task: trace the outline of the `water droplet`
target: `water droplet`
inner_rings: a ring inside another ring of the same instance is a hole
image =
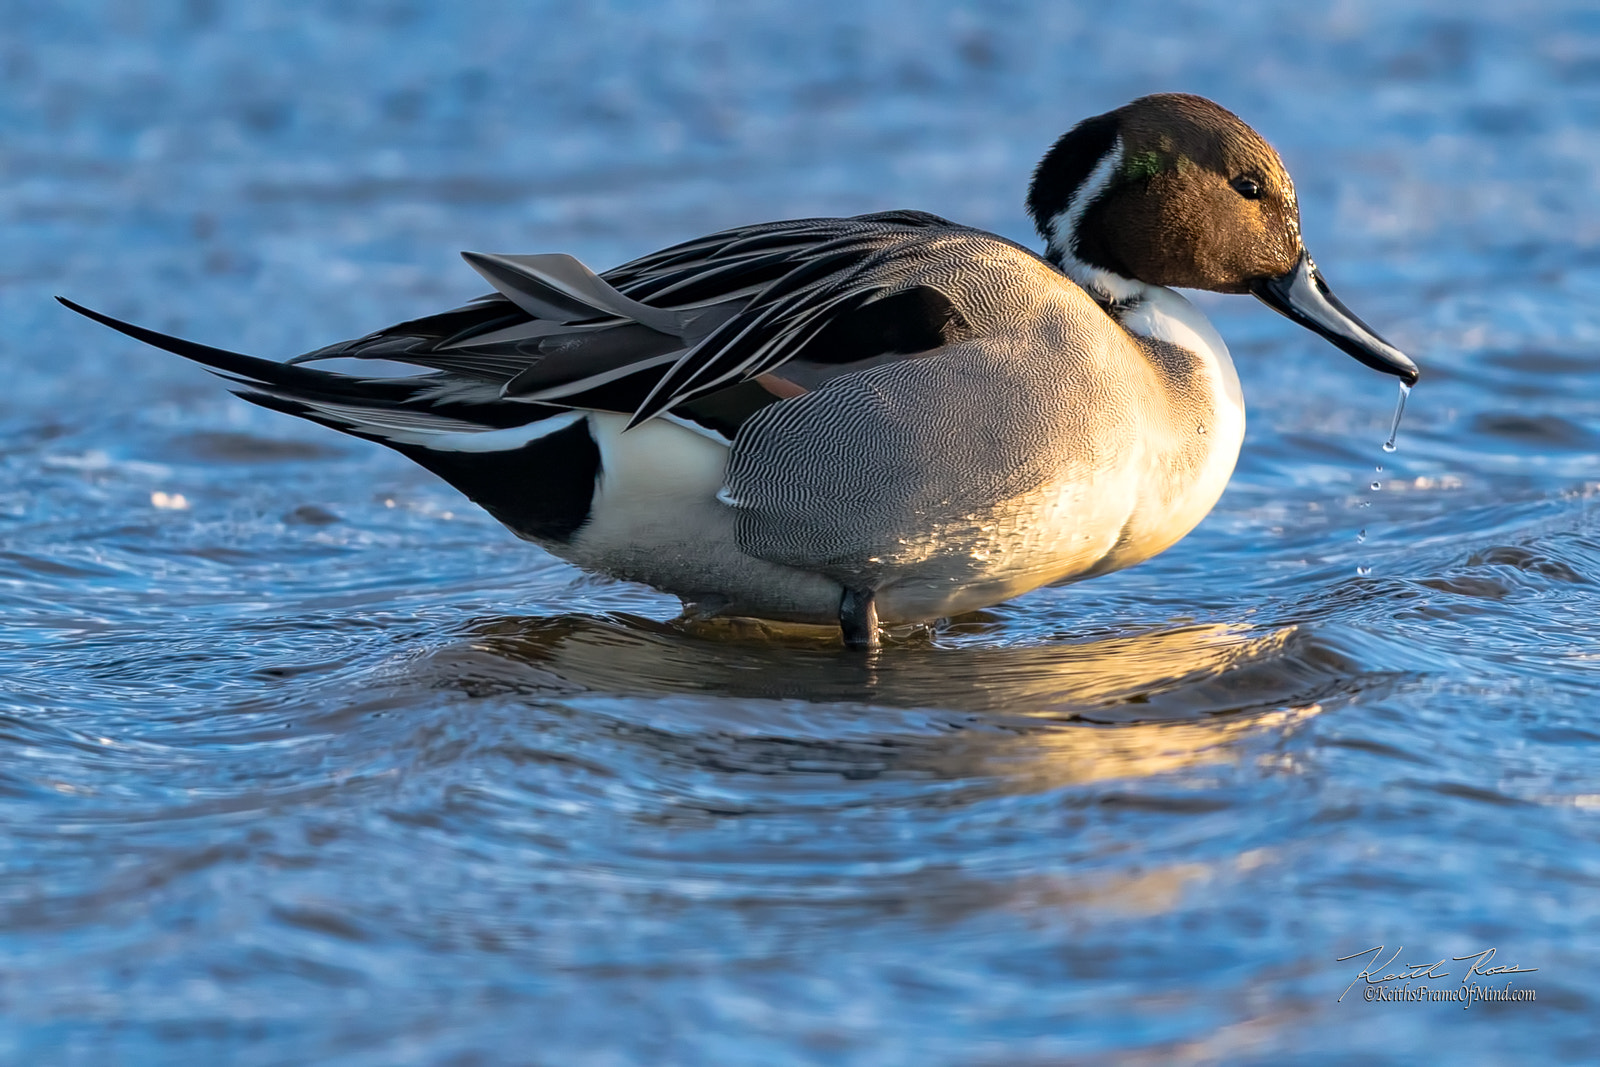
[[[1380,464],[1375,466],[1375,471],[1381,473],[1383,470],[1383,466]]]
[[[1366,531],[1363,527],[1356,536],[1356,541],[1359,543],[1363,543],[1366,539]]]
[[[1371,566],[1361,565],[1356,567],[1356,572],[1358,576],[1369,576],[1371,573]]]
[[[1389,454],[1397,449],[1397,435],[1408,397],[1411,391],[1411,386],[1402,381],[1399,385],[1399,395],[1396,409],[1393,418],[1390,434],[1382,449]]]
[[[1204,436],[1207,432],[1205,425],[1197,426],[1197,433]]]
[[[1371,489],[1375,491],[1381,490],[1381,482],[1377,481],[1371,482]]]

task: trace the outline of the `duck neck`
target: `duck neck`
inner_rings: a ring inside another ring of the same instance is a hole
[[[1122,137],[1116,134],[1071,193],[1062,209],[1039,223],[1047,244],[1045,258],[1089,295],[1121,327],[1134,336],[1171,344],[1194,353],[1217,368],[1221,393],[1238,399],[1238,382],[1227,347],[1208,319],[1190,302],[1172,289],[1133,279],[1086,260],[1079,254],[1078,233],[1086,213],[1110,186],[1123,167],[1124,149]]]
[[[1123,139],[1118,134],[1100,155],[1094,165],[1071,192],[1063,208],[1047,218],[1038,218],[1039,227],[1047,242],[1045,258],[1081,287],[1110,314],[1117,318],[1117,309],[1138,303],[1152,287],[1086,261],[1079,255],[1078,234],[1085,215],[1090,207],[1109,187],[1122,168],[1124,154]]]
[[[1052,254],[1049,258],[1069,278],[1081,287],[1109,317],[1130,335],[1173,345],[1194,354],[1216,368],[1220,392],[1238,402],[1240,395],[1238,380],[1227,346],[1207,317],[1192,303],[1173,289],[1122,277],[1116,273],[1089,265],[1069,255],[1057,261]]]

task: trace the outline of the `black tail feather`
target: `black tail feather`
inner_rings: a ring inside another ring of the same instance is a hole
[[[437,398],[437,392],[444,379],[436,373],[396,378],[362,377],[254,357],[185,340],[111,317],[58,296],[57,300],[71,310],[133,338],[198,363],[236,386],[237,395],[260,405],[296,414],[350,433],[351,426],[312,415],[302,404],[336,404],[376,411],[404,410],[494,429],[522,425],[557,413],[564,408],[499,401],[497,394],[489,403]],[[382,435],[355,434],[383,441]]]
[[[80,305],[58,295],[57,300],[69,309],[137,340],[196,362],[223,377],[246,386],[270,386],[302,395],[307,399],[384,405],[402,403],[415,395],[416,385],[405,381],[360,378],[268,360],[200,344],[123,321]]]
[[[503,450],[466,451],[436,450],[405,431],[404,420],[439,419],[441,431],[457,430],[464,420],[488,430],[526,425],[565,412],[565,408],[497,400],[479,404],[428,399],[439,378],[433,374],[413,379],[362,378],[253,357],[191,342],[118,320],[59,297],[64,306],[135,339],[195,361],[233,384],[235,394],[260,406],[295,415],[359,438],[384,444],[440,476],[524,538],[561,543],[573,538],[587,519],[601,458],[586,423],[580,421]]]

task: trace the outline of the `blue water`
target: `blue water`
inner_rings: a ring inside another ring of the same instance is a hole
[[[468,1064],[1070,1064],[1198,1062],[1594,1062],[1600,1040],[1600,18],[1589,3],[991,3],[815,0],[781,15],[760,5],[0,0],[0,1060],[17,1063]],[[1233,485],[1201,529],[1152,563],[1077,587],[1050,589],[894,644],[873,664],[754,625],[684,633],[668,597],[583,574],[512,537],[440,482],[384,450],[236,401],[203,372],[68,315],[52,293],[213,344],[280,358],[477,295],[456,250],[572,252],[598,268],[718,227],[766,219],[915,206],[1030,241],[1021,195],[1033,161],[1069,124],[1143,93],[1178,88],[1217,98],[1278,144],[1298,181],[1308,245],[1343,300],[1424,366],[1393,455],[1383,453],[1395,386],[1245,297],[1199,297],[1235,352],[1251,425]],[[1336,1002],[1360,967],[1334,959],[1381,944],[1422,963],[1496,946],[1537,1002],[1497,1005]]]

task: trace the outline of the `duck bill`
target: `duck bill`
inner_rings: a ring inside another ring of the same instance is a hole
[[[1303,252],[1296,266],[1284,275],[1259,280],[1251,286],[1251,292],[1263,302],[1290,319],[1320,335],[1367,366],[1398,377],[1409,386],[1418,381],[1419,369],[1412,360],[1380,337],[1344,306],[1331,291],[1308,254]]]

